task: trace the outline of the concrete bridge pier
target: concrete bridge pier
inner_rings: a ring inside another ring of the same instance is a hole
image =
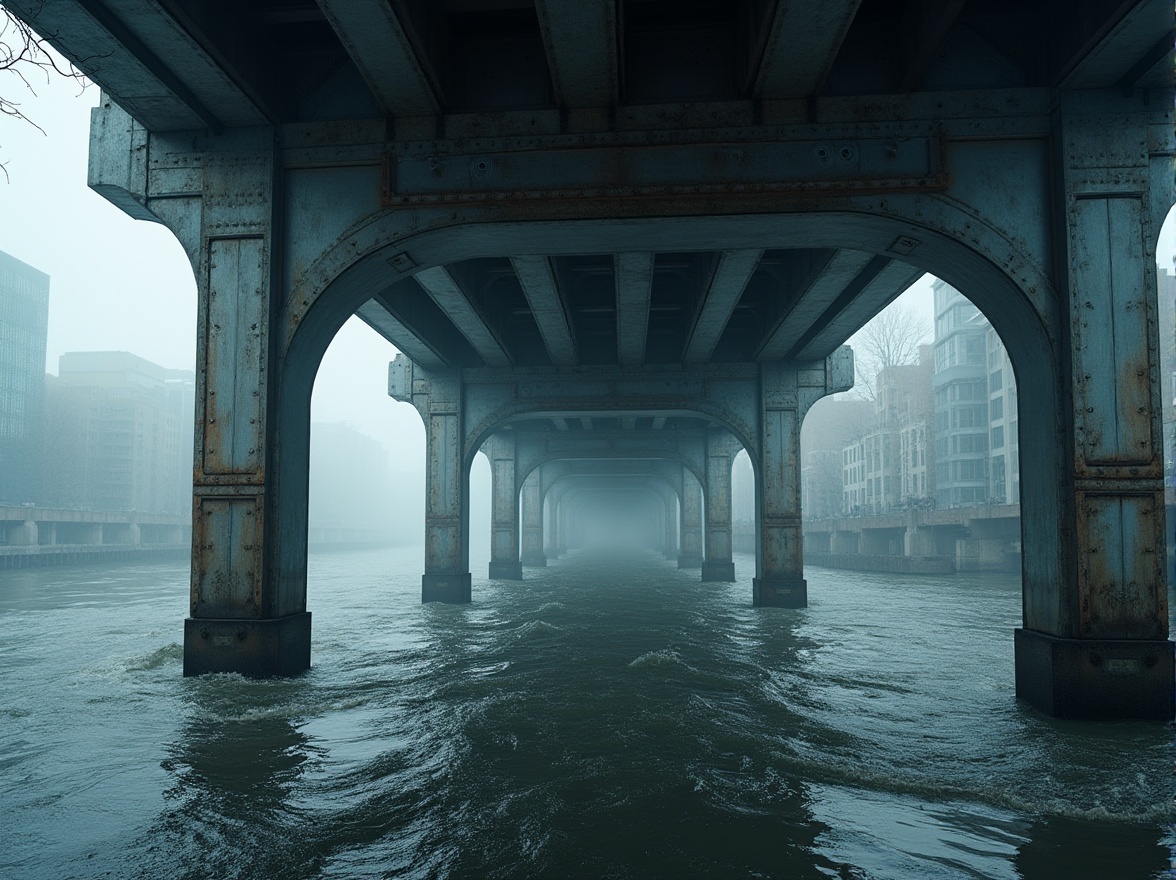
[[[701,569],[703,562],[702,521],[702,489],[695,477],[687,469],[683,468],[681,512],[681,545],[678,561],[678,569]]]
[[[1016,694],[1049,714],[1076,717],[1174,717],[1174,656],[1168,630],[1168,595],[1163,549],[1165,545],[1161,384],[1156,304],[1155,241],[1173,200],[1171,91],[1165,93],[1158,118],[1154,102],[1136,91],[1120,103],[1108,92],[1062,92],[1054,112],[1051,201],[1055,280],[1066,343],[1056,354],[1058,390],[1051,398],[1033,400],[1035,381],[1027,382],[1020,408],[1021,430],[1041,443],[1021,444],[1024,625],[1015,631]],[[1048,366],[1041,364],[1039,376],[1049,377]]]
[[[706,431],[705,485],[705,556],[701,568],[701,580],[705,582],[732,582],[736,580],[732,552],[732,523],[731,475],[733,459],[740,449],[738,441],[724,429],[712,428]]]
[[[491,528],[491,559],[489,563],[489,579],[521,580],[523,575],[519,554],[520,519],[516,477],[515,435],[513,431],[504,431],[494,435],[482,446],[490,462],[492,483]]]
[[[534,471],[523,482],[521,494],[522,524],[522,554],[521,561],[523,566],[542,567],[547,566],[547,559],[544,553],[543,506],[539,471]]]
[[[412,403],[424,420],[426,439],[425,572],[422,576],[422,602],[468,603],[471,599],[471,575],[469,569],[469,488],[467,456],[463,454],[465,443],[461,378],[458,370],[452,369],[413,372],[411,362],[399,358],[389,366],[389,392],[395,399]]]
[[[909,557],[926,557],[939,555],[933,527],[920,527],[909,521],[903,536],[903,555]]]
[[[807,583],[803,576],[803,537],[801,516],[800,453],[800,426],[810,406],[828,394],[853,387],[853,353],[842,349],[823,363],[803,366],[799,369],[779,363],[761,364],[759,400],[759,434],[756,490],[757,522],[756,576],[753,581],[753,605],[798,608],[807,606]]]
[[[556,506],[550,496],[545,493],[543,499],[544,554],[548,560],[560,558],[561,552],[558,542],[558,531]],[[543,476],[541,471],[539,483],[543,484]]]
[[[679,540],[679,513],[677,499],[667,498],[664,516],[665,518],[663,557],[668,560],[677,560],[680,551]]]

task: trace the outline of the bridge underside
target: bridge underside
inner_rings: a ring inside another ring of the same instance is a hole
[[[190,255],[200,292],[192,602],[185,640],[186,672],[296,673],[310,662],[306,591],[306,514],[310,392],[319,359],[339,325],[357,313],[407,355],[391,385],[422,412],[429,440],[427,580],[452,599],[468,598],[468,466],[489,437],[524,428],[570,436],[606,424],[651,437],[687,418],[747,448],[757,474],[759,601],[802,585],[795,436],[811,399],[840,387],[840,344],[924,270],[947,280],[983,309],[1005,341],[1021,393],[1024,622],[1016,637],[1018,694],[1048,712],[1078,716],[1173,716],[1173,650],[1168,638],[1154,263],[1156,235],[1172,201],[1171,2],[1004,3],[999,0],[702,0],[692,3],[549,0],[318,0],[250,0],[227,13],[195,0],[5,0],[103,87],[107,97],[93,115],[90,186],[133,216],[167,224]]]

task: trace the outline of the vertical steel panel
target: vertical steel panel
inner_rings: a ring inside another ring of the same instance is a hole
[[[1079,498],[1078,536],[1083,587],[1080,613],[1083,637],[1092,638],[1161,638],[1165,637],[1166,599],[1160,588],[1164,582],[1161,571],[1162,525],[1158,520],[1161,508],[1152,495],[1121,495],[1085,494]]]
[[[250,474],[262,471],[261,413],[264,397],[266,286],[264,242],[259,238],[215,239],[209,243],[209,289],[207,310],[206,395],[203,458],[204,472],[210,474]]]
[[[224,498],[220,497],[200,498],[193,528],[193,541],[196,552],[193,563],[194,586],[191,612],[194,617],[252,617],[260,615],[260,590],[262,566],[262,505],[259,497]]]
[[[1148,463],[1153,459],[1150,396],[1148,310],[1144,295],[1142,227],[1142,203],[1138,198],[1084,198],[1075,201],[1072,256],[1076,342],[1075,350],[1076,386],[1085,459],[1088,464]]]

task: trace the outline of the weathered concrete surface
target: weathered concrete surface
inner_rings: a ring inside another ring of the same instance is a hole
[[[516,432],[506,431],[493,436],[482,446],[491,466],[491,559],[489,563],[489,578],[494,579],[518,580],[522,578],[522,567],[519,560],[520,520],[516,470]]]
[[[1174,663],[1173,642],[1164,639],[1063,639],[1018,627],[1015,632],[1016,656],[1015,670],[1017,696],[1046,713],[1060,717],[1093,719],[1118,718],[1171,719],[1176,708],[1172,686]]]
[[[215,672],[233,672],[252,677],[288,676],[295,675],[309,668],[311,651],[311,615],[308,611],[276,618],[248,619],[187,618],[184,629],[184,675],[189,676]]]

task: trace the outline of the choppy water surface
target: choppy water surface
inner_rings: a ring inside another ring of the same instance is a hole
[[[313,670],[299,679],[254,682],[230,674],[182,679],[180,635],[188,597],[186,564],[4,572],[0,587],[0,877],[793,878],[1151,878],[1169,875],[1173,731],[1163,724],[1057,722],[1017,704],[1013,697],[1012,630],[1020,620],[1019,585],[1002,575],[915,579],[811,569],[808,610],[751,609],[751,559],[738,560],[740,584],[706,584],[652,556],[571,556],[519,583],[475,581],[473,605],[419,604],[419,550],[312,556]]]

